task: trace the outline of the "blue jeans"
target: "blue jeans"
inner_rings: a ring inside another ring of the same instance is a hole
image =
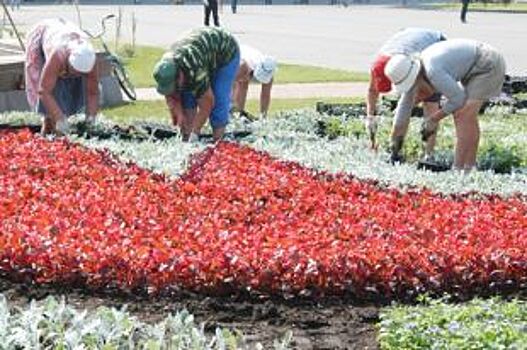
[[[229,118],[231,99],[231,90],[236,76],[240,61],[240,54],[239,50],[234,57],[227,64],[216,71],[211,80],[211,86],[214,96],[214,105],[209,118],[212,128],[220,128],[224,127],[228,124]],[[183,91],[182,96],[182,104],[185,109],[195,109],[197,105],[197,101],[194,95],[189,91]]]

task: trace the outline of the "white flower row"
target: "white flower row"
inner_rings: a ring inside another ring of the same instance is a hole
[[[388,155],[383,152],[376,153],[368,149],[368,145],[365,140],[358,140],[347,137],[340,137],[334,140],[323,139],[315,135],[315,121],[317,116],[313,111],[294,112],[289,118],[277,118],[255,124],[256,139],[247,142],[257,149],[268,152],[277,158],[298,162],[308,167],[334,173],[339,172],[348,173],[361,179],[376,180],[387,186],[393,186],[401,188],[412,187],[425,187],[439,193],[464,193],[473,191],[490,194],[495,193],[506,195],[517,193],[527,194],[527,176],[520,174],[500,175],[489,172],[476,171],[466,174],[454,171],[435,173],[416,169],[415,165],[404,164],[392,165],[388,163]]]
[[[445,194],[475,192],[490,194],[512,195],[516,193],[527,194],[527,174],[518,173],[502,175],[489,172],[474,171],[468,174],[452,171],[436,173],[416,169],[415,165],[408,164],[392,165],[388,163],[388,156],[384,151],[374,152],[369,150],[366,141],[347,137],[341,137],[331,140],[321,138],[315,134],[318,114],[313,111],[306,110],[284,113],[277,117],[259,121],[252,124],[253,135],[244,139],[243,143],[259,150],[265,151],[280,159],[298,162],[308,167],[333,173],[347,173],[361,179],[378,181],[385,186],[401,188],[416,187],[426,187],[436,192]],[[145,168],[161,173],[173,176],[178,176],[185,172],[191,155],[203,150],[207,145],[201,143],[195,144],[184,143],[178,138],[162,141],[133,142],[118,140],[99,140],[74,137],[71,139],[93,148],[105,148],[127,161],[132,161]],[[512,131],[504,117],[498,117],[496,121],[485,126],[486,130],[494,129],[503,132]],[[510,144],[516,142],[522,143],[525,136],[511,133],[503,140]],[[229,129],[246,128],[246,125],[235,119]]]
[[[115,139],[102,140],[92,139],[87,139],[80,137],[72,137],[71,139],[82,144],[87,147],[98,149],[106,149],[117,156],[124,161],[131,161],[146,169],[149,169],[156,173],[172,176],[179,176],[185,172],[188,167],[192,155],[200,152],[205,148],[205,144],[195,143],[185,143],[177,138],[173,138],[161,141],[146,141],[142,142],[126,141]]]

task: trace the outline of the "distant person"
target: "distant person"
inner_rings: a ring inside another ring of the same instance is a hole
[[[92,122],[97,114],[99,93],[95,51],[86,35],[73,23],[60,19],[48,19],[37,23],[27,35],[26,50],[25,77],[27,99],[31,109],[44,115],[44,121],[42,130],[44,134],[52,133],[63,134],[67,132],[67,117],[85,111],[87,121]]]
[[[460,18],[462,23],[466,23],[466,15],[468,11],[468,8],[470,0],[461,0],[462,5],[461,9],[461,13]]]
[[[376,116],[377,112],[376,105],[380,94],[390,92],[392,88],[392,84],[385,74],[385,67],[393,55],[398,54],[405,54],[410,55],[419,53],[431,45],[447,39],[443,33],[436,30],[421,28],[407,28],[399,31],[385,42],[379,51],[370,69],[370,80],[367,95],[366,104],[367,114],[366,125],[371,136],[374,140],[376,130],[377,120]],[[400,154],[408,128],[410,117],[404,114],[404,118],[395,118],[393,122],[391,141],[391,159],[395,162],[403,160]],[[425,114],[429,115],[439,108],[440,95],[435,95],[425,102],[424,107]],[[430,137],[426,146],[426,154],[430,155],[433,151],[435,144],[435,137]]]
[[[211,13],[212,13],[214,24],[217,27],[221,26],[220,25],[219,21],[218,8],[218,0],[205,0],[203,1],[204,5],[204,22],[205,26],[209,26],[210,22],[210,17]]]
[[[272,57],[264,55],[258,50],[252,47],[245,45],[240,45],[241,59],[240,64],[233,89],[233,98],[236,109],[241,113],[245,113],[245,106],[249,83],[253,81],[261,84],[260,101],[260,113],[261,117],[266,117],[269,109],[271,97],[271,91],[273,82],[273,78],[277,65],[276,60]]]
[[[238,0],[231,0],[231,9],[233,14],[237,13],[237,4]]]
[[[21,5],[21,0],[10,0],[10,2],[11,10],[14,11],[16,7],[17,10],[19,10]]]
[[[453,168],[458,170],[469,171],[475,167],[480,134],[478,118],[478,113],[485,101],[500,94],[505,77],[506,64],[502,55],[488,44],[466,39],[454,39],[435,44],[425,49],[419,57],[407,55],[397,55],[392,57],[385,69],[386,74],[394,85],[397,92],[402,94],[397,113],[401,118],[410,115],[413,105],[438,92],[445,97],[445,103],[427,119],[423,127],[422,134],[424,139],[434,134],[438,123],[448,115],[453,114],[456,133],[456,142]]]
[[[157,91],[165,97],[174,125],[180,127],[184,141],[192,141],[198,138],[201,129],[208,119],[212,127],[214,141],[222,138],[229,119],[232,87],[240,64],[240,52],[238,44],[233,35],[223,29],[214,27],[206,27],[194,30],[172,45],[171,50],[165,53],[154,68],[153,76],[157,84]]]

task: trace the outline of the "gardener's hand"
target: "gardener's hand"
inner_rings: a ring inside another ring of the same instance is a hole
[[[365,117],[364,118],[364,124],[368,132],[368,134],[376,134],[378,127],[378,117],[374,115],[369,115]]]
[[[438,125],[439,123],[435,119],[429,118],[425,118],[421,126],[421,137],[423,142],[426,142],[432,136],[437,132]]]
[[[371,146],[372,150],[376,148],[376,135],[378,128],[378,118],[377,116],[369,115],[364,118],[364,124],[370,139]]]
[[[198,143],[199,141],[199,135],[193,132],[191,132],[188,138],[188,141],[186,142],[193,143]]]
[[[391,145],[390,147],[391,151],[390,162],[391,164],[402,163],[404,162],[404,158],[401,154],[402,149],[404,140],[404,136],[392,136]]]

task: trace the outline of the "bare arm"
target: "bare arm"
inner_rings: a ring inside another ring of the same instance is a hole
[[[248,66],[245,62],[242,62],[237,73],[236,79],[233,88],[233,99],[235,106],[239,111],[244,110],[245,106],[248,89],[250,78],[250,70]]]
[[[407,92],[402,94],[399,99],[395,112],[395,116],[394,116],[391,134],[391,159],[396,162],[400,160],[400,155],[408,128],[411,114],[414,104],[416,92],[416,88],[415,87]]]
[[[435,119],[439,120],[443,117],[463,107],[467,99],[467,94],[463,86],[456,81],[449,73],[439,69],[438,69],[428,71],[428,77],[433,87],[444,96],[446,97],[446,102],[442,108],[442,115],[437,115]]]
[[[172,121],[172,125],[181,127],[183,123],[184,117],[184,115],[182,106],[181,99],[178,95],[167,95],[169,96],[165,96],[165,98],[171,117]]]
[[[38,90],[39,97],[46,110],[47,115],[45,117],[50,119],[55,122],[64,117],[64,114],[54,97],[53,92],[58,78],[64,63],[62,61],[58,54],[52,54],[51,56],[45,64],[42,72]]]
[[[371,116],[376,115],[376,105],[379,95],[379,93],[376,88],[372,77],[370,80],[367,96],[366,103],[366,111],[368,116]]]

